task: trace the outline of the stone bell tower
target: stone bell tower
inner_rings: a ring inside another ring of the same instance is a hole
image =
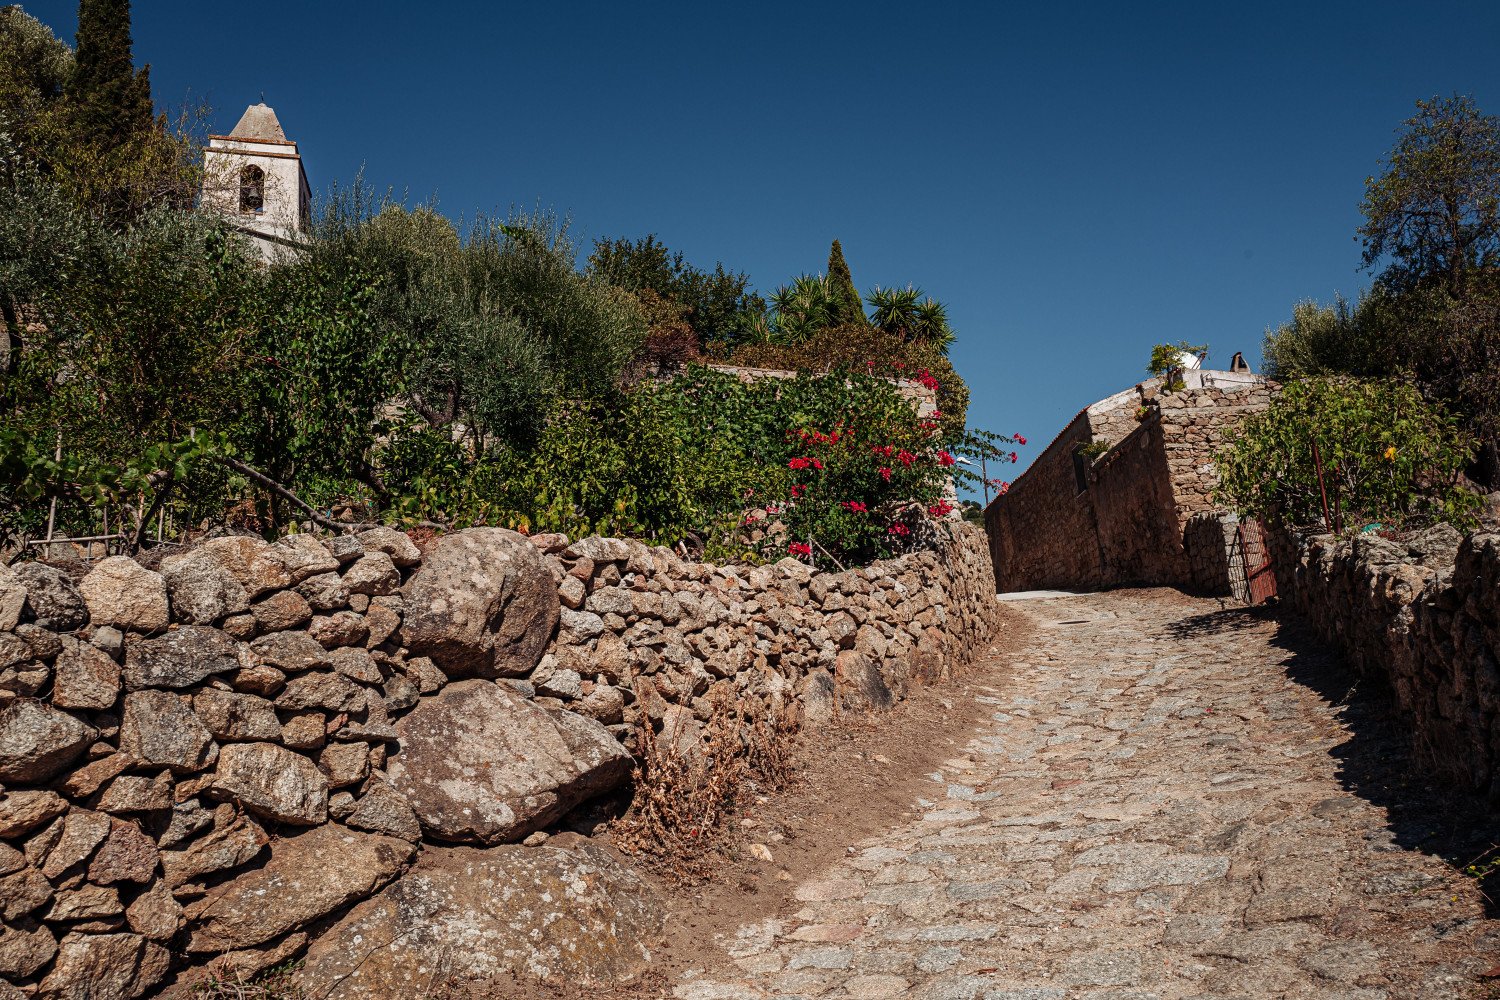
[[[299,245],[309,223],[311,194],[296,142],[288,140],[273,109],[263,102],[249,106],[229,135],[212,135],[205,153],[202,204],[225,215],[235,227],[251,237],[266,261]]]

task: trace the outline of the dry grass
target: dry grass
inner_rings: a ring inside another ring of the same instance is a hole
[[[725,848],[736,808],[749,795],[783,787],[794,778],[792,746],[797,727],[786,713],[722,699],[714,705],[699,743],[684,747],[674,733],[659,734],[643,715],[636,737],[637,763],[634,773],[635,796],[628,813],[611,826],[611,841],[625,852],[653,856],[679,881],[697,882],[707,876],[713,857]]]
[[[306,995],[294,982],[294,975],[302,963],[290,962],[247,977],[242,976],[209,966],[207,979],[194,985],[192,994],[193,1000],[307,1000]]]

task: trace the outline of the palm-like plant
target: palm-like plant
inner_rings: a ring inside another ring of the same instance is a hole
[[[803,343],[818,331],[832,325],[835,305],[831,284],[825,276],[804,274],[796,278],[791,285],[781,286],[769,299],[774,312],[772,327],[781,342],[789,344]]]
[[[955,338],[946,315],[946,306],[924,295],[920,289],[909,285],[903,288],[885,289],[877,286],[867,295],[867,301],[873,310],[870,322],[884,332],[910,342],[931,343],[945,351]]]

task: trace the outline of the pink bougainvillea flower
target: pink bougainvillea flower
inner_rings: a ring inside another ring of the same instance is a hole
[[[879,473],[884,481],[888,482],[891,480],[892,470],[887,467],[880,467]]]
[[[811,556],[811,546],[806,543],[794,542],[789,544],[788,549],[789,554],[796,556]]]
[[[798,484],[791,486],[790,491],[792,498],[801,498],[805,492],[806,486],[801,484]]]
[[[1018,454],[1015,452],[1011,452],[1009,456],[1009,461],[1013,463],[1018,462]]]
[[[1015,440],[1019,445],[1026,446],[1027,442],[1026,438],[1018,433],[1013,436]]]
[[[955,465],[956,459],[947,450],[938,451],[938,459],[941,465],[945,467]]]
[[[896,536],[906,536],[910,534],[910,529],[904,524],[898,522],[891,525],[887,528],[887,533]]]
[[[937,518],[940,518],[948,515],[955,509],[953,505],[945,501],[940,501],[927,508],[930,515]]]
[[[909,468],[916,460],[916,456],[909,452],[903,449],[897,456],[902,465]]]
[[[867,508],[865,503],[858,501],[845,501],[842,505],[850,511],[854,513],[867,513]]]

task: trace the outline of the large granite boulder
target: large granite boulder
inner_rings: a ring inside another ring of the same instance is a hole
[[[222,883],[187,908],[186,916],[193,933],[186,949],[192,954],[219,953],[258,946],[306,925],[374,893],[405,867],[417,851],[414,845],[398,838],[354,832],[331,823],[273,842],[266,865]]]
[[[400,634],[413,655],[429,657],[451,677],[504,677],[524,675],[536,666],[550,640],[559,616],[560,602],[556,586],[541,554],[524,536],[503,528],[472,528],[444,536],[427,549],[421,566],[402,589],[406,607]]]
[[[26,605],[27,592],[25,583],[10,567],[0,564],[0,631],[7,631],[12,629],[19,623]]]
[[[387,762],[389,782],[410,801],[428,835],[441,840],[493,844],[522,839],[587,799],[616,787],[629,777],[632,759],[602,725],[594,720],[566,711],[550,712],[494,682],[476,679],[450,684],[435,696],[424,699],[395,725],[401,750]]]
[[[507,847],[428,849],[414,868],[375,897],[362,903],[313,941],[298,977],[307,994],[333,1000],[379,997],[383,1000],[418,1000],[427,996],[431,982],[481,982],[509,972],[550,980],[599,984],[619,982],[645,967],[664,921],[661,905],[644,881],[598,846],[584,844],[572,849]]]
[[[165,629],[169,622],[168,595],[163,577],[125,556],[114,556],[102,560],[80,583],[79,590],[87,605],[92,622],[96,625],[115,625],[126,631],[150,633]]]
[[[310,759],[275,744],[262,742],[229,744],[221,748],[210,791],[216,796],[235,802],[256,814],[285,823],[301,825],[321,824],[327,820],[328,783],[326,777]]]
[[[34,562],[26,562],[13,567],[15,576],[24,585],[26,592],[26,608],[37,625],[55,632],[73,631],[88,623],[89,611],[83,597],[69,576],[53,566]]]
[[[79,758],[98,737],[98,730],[77,718],[32,698],[16,698],[0,707],[0,783],[40,783],[59,773]]]
[[[292,577],[281,549],[255,537],[224,537],[210,540],[187,552],[163,559],[162,570],[170,595],[172,609],[177,617],[198,624],[210,624],[226,615],[247,611],[254,598],[291,585]]]
[[[98,934],[71,933],[62,939],[56,960],[35,994],[38,1000],[130,1000],[144,995],[166,975],[170,964],[170,954],[167,949],[139,935],[130,933]]]
[[[152,639],[132,639],[126,642],[126,656],[123,678],[126,690],[137,691],[148,688],[166,688],[179,689],[191,687],[214,675],[234,671],[245,665],[241,661],[235,641],[222,631],[210,627],[184,626]]]

